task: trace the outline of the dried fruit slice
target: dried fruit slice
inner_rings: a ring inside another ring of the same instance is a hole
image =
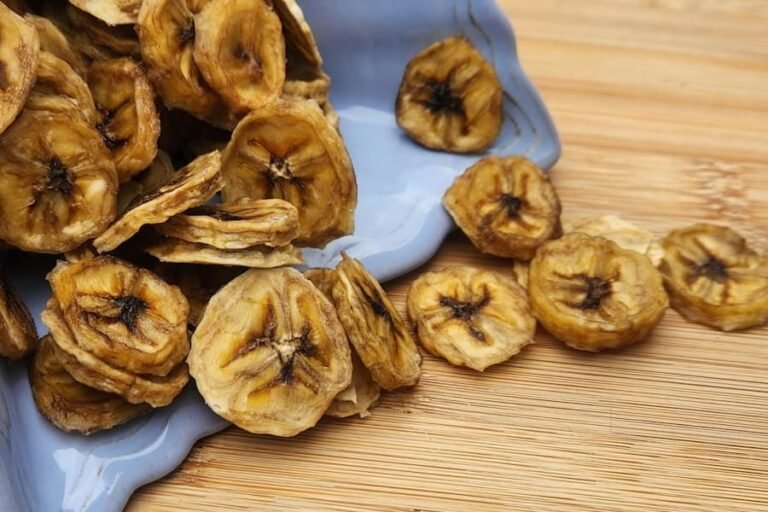
[[[109,25],[135,24],[138,18],[138,12],[143,0],[69,0],[71,4],[97,18]]]
[[[532,343],[536,325],[525,291],[513,279],[497,273],[463,266],[456,266],[437,272],[424,273],[413,282],[407,296],[407,305],[409,317],[416,326],[419,341],[432,354],[445,359],[452,364],[482,371],[490,366],[504,362]]]
[[[663,288],[661,276],[648,258],[634,251],[621,248],[613,242],[600,237],[593,237],[580,233],[571,233],[558,240],[547,243],[540,248],[531,263],[529,275],[529,295],[533,309],[539,321],[551,334],[573,348],[590,351],[623,347],[646,338],[661,320],[668,306],[668,297]]]
[[[87,65],[78,51],[77,52],[62,31],[49,19],[31,14],[27,14],[23,17],[36,28],[39,37],[40,45],[40,50],[50,53],[69,64],[75,72],[83,78],[87,71]]]
[[[315,425],[336,395],[351,383],[352,365],[344,331],[331,304],[312,284],[293,269],[273,269],[269,270],[250,270],[232,281],[213,296],[192,338],[192,348],[189,359],[190,370],[205,401],[216,413],[248,431],[283,436],[293,436]]]
[[[271,2],[264,0],[208,0],[205,6],[195,17],[195,33],[194,58],[205,80],[235,113],[244,113],[261,107],[277,98],[281,93],[285,77],[285,49],[280,20],[272,9]]]
[[[0,238],[21,249],[34,252],[58,253],[72,250],[85,241],[101,233],[114,218],[116,209],[117,178],[111,158],[98,133],[81,115],[73,111],[66,113],[50,113],[29,110],[24,112],[0,138]]]
[[[100,256],[75,263],[59,262],[47,277],[58,305],[69,327],[81,346],[96,357],[113,367],[136,373],[164,376],[185,359],[188,352],[187,324],[189,308],[187,301],[178,288],[168,284],[149,271],[109,256]]]
[[[50,332],[56,357],[70,375],[76,380],[87,386],[109,393],[117,394],[132,404],[146,403],[154,407],[162,407],[170,404],[183,389],[189,379],[189,373],[187,365],[183,363],[177,366],[167,376],[140,375],[109,365],[81,347],[66,322],[54,299],[50,299],[41,317]]]
[[[768,320],[768,257],[758,254],[748,246],[745,239],[729,228],[708,224],[698,224],[670,232],[662,243],[665,254],[660,267],[673,308],[687,319],[726,331],[731,331],[765,324]]]
[[[493,156],[480,160],[458,177],[444,195],[443,204],[460,228],[482,253],[528,261],[532,258],[539,246],[549,239],[558,237],[561,233],[560,215],[561,207],[558,197],[549,179],[533,162],[522,157],[501,158]]]
[[[273,248],[265,246],[256,246],[243,249],[234,249],[230,250],[220,249],[204,244],[193,243],[171,238],[165,238],[147,248],[146,252],[164,262],[243,266],[255,268],[270,268],[303,263],[303,259],[300,250],[293,246],[289,245]]]
[[[298,78],[319,78],[324,75],[321,69],[323,61],[312,30],[305,18],[302,10],[295,0],[273,0],[274,9],[280,20],[285,41],[286,59],[286,74],[292,74]]]
[[[578,232],[594,236],[600,236],[614,242],[623,248],[633,250],[649,257],[655,266],[659,265],[663,257],[664,252],[654,234],[635,225],[615,215],[604,215],[599,217],[582,218],[564,225],[563,229],[565,233]]]
[[[41,51],[39,55],[39,64],[37,70],[37,80],[30,92],[24,109],[48,112],[59,112],[71,115],[82,115],[90,125],[95,125],[97,118],[96,109],[93,98],[87,84],[65,61],[45,51]]]
[[[316,103],[309,101],[290,101],[281,99],[247,115],[238,125],[223,156],[222,171],[226,185],[222,192],[225,202],[232,202],[244,197],[255,199],[278,198],[292,203],[299,210],[300,235],[296,243],[320,247],[336,237],[352,233],[354,226],[354,212],[357,200],[357,188],[352,164],[339,134],[328,123]]]
[[[500,131],[502,122],[502,88],[493,66],[464,37],[450,37],[430,45],[411,59],[406,68],[400,87],[396,103],[396,117],[398,125],[415,141],[428,148],[462,153],[481,151],[492,144]]]
[[[375,381],[384,389],[391,390],[417,384],[421,373],[421,356],[415,342],[403,320],[376,279],[356,260],[342,252],[342,261],[336,266],[336,277],[332,289],[333,301],[350,342]]]
[[[157,189],[146,193],[137,199],[134,203],[115,223],[93,242],[97,251],[101,253],[113,250],[138,232],[143,225],[163,223],[169,218],[190,208],[204,203],[213,197],[222,187],[222,180],[220,172],[221,160],[219,152],[213,152],[200,157],[176,172],[172,180]]]
[[[0,274],[0,356],[15,359],[22,358],[34,350],[37,338],[37,334],[34,322],[28,309],[4,275]]]
[[[103,392],[81,384],[72,377],[56,357],[50,335],[41,339],[33,362],[29,369],[29,377],[32,393],[38,409],[51,423],[61,430],[79,432],[87,435],[102,430],[106,430],[127,422],[151,410],[148,404],[131,404],[117,395]]]
[[[37,32],[33,26],[0,2],[0,134],[8,127],[22,110],[29,92],[35,81],[40,49],[40,44]]]
[[[369,416],[371,410],[380,397],[381,388],[372,378],[369,371],[362,362],[357,354],[353,350],[352,355],[352,382],[334,398],[324,415],[340,418],[344,418],[358,415],[362,418]]]

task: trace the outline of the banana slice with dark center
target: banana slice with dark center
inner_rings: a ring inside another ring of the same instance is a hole
[[[27,14],[23,17],[36,28],[39,37],[41,50],[50,53],[69,64],[76,73],[82,77],[86,76],[87,66],[83,58],[70,42],[63,32],[51,21],[47,18],[31,14]]]
[[[15,13],[4,4],[0,2],[0,134],[8,127],[22,110],[30,90],[35,82],[39,56],[40,44],[39,38],[34,26]]]
[[[672,231],[662,242],[665,254],[660,267],[673,308],[689,320],[727,331],[747,328],[768,323],[768,257],[758,254],[748,246],[745,239],[729,228],[708,224],[697,224],[692,226]]]
[[[299,244],[320,247],[335,238],[352,233],[354,226],[354,215],[357,199],[357,188],[353,167],[339,134],[328,123],[315,102],[278,100],[265,107],[250,113],[239,123],[223,156],[222,171],[226,183],[222,193],[225,202],[232,202],[245,197],[255,199],[278,198],[290,202],[298,209],[300,228]]]
[[[71,4],[95,17],[109,25],[132,25],[136,23],[138,18],[138,13],[143,0],[69,0]]]
[[[464,37],[449,37],[426,48],[413,57],[406,67],[396,102],[396,117],[398,124],[413,140],[428,148],[461,153],[481,151],[493,143],[501,128],[503,115],[502,108],[503,90],[493,67]]]
[[[527,261],[533,258],[537,248],[547,240],[561,236],[560,212],[561,208],[559,199],[548,177],[532,162],[522,157],[499,158],[494,156],[482,159],[458,177],[444,195],[443,204],[457,224],[479,250],[484,253]]]
[[[33,362],[29,368],[29,379],[33,397],[40,413],[59,429],[70,432],[78,432],[86,435],[115,427],[150,411],[151,407],[147,404],[131,404],[117,395],[103,392],[81,384],[72,377],[56,357],[51,336],[45,336],[40,342]]]
[[[33,252],[60,253],[74,249],[85,241],[103,232],[116,216],[117,177],[112,160],[97,131],[76,111],[51,113],[28,110],[24,112],[0,138],[0,238],[21,249]]]
[[[452,364],[482,371],[490,366],[504,362],[532,343],[536,325],[525,290],[509,277],[493,272],[467,267],[456,266],[442,271],[423,274],[413,282],[407,296],[408,315],[416,327],[419,342],[432,354],[445,359]]]
[[[351,382],[352,368],[349,349],[343,329],[331,304],[315,287],[298,272],[292,269],[250,270],[219,290],[210,301],[192,339],[192,350],[189,358],[190,370],[205,401],[213,411],[244,429],[254,433],[293,436],[315,425],[332,402],[333,398]]]
[[[146,252],[160,260],[165,262],[239,266],[255,268],[271,268],[304,263],[303,257],[300,250],[290,244],[279,247],[255,246],[242,249],[219,249],[206,244],[194,243],[172,238],[165,238],[147,247]]]
[[[97,121],[97,114],[93,98],[88,86],[69,64],[50,53],[41,50],[39,57],[36,82],[29,94],[24,109],[48,112],[60,112],[71,115],[81,115],[93,126]]]
[[[661,275],[646,256],[620,247],[612,241],[579,233],[571,233],[558,240],[549,242],[540,248],[530,265],[528,289],[532,307],[539,321],[551,334],[573,348],[590,352],[622,347],[645,339],[661,320],[668,306],[668,297],[663,288]]]
[[[32,352],[35,348],[37,337],[36,327],[28,309],[4,275],[0,274],[0,356],[12,359],[19,359]]]
[[[163,223],[169,218],[190,208],[204,203],[213,197],[222,187],[222,180],[220,172],[221,158],[217,151],[200,157],[175,173],[172,180],[157,189],[146,193],[137,199],[121,217],[100,236],[92,242],[97,251],[101,253],[113,250],[138,232],[143,225]]]

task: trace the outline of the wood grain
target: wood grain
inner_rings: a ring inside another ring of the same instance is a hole
[[[481,375],[427,357],[421,384],[411,392],[389,394],[368,419],[324,420],[318,428],[291,440],[258,437],[233,429],[200,442],[177,472],[137,493],[128,506],[130,512],[175,510],[344,511],[567,511],[766,511],[768,503],[768,328],[728,335],[688,323],[671,311],[650,341],[618,353],[591,355],[568,350],[543,333],[518,357]],[[736,227],[762,250],[768,250],[768,2],[757,0],[505,0],[500,2],[515,24],[522,61],[554,115],[564,143],[564,156],[552,172],[568,218],[613,211],[659,233],[696,220],[719,221]],[[478,255],[463,237],[454,234],[424,271],[462,262],[509,272],[508,262]],[[400,306],[416,272],[387,286]]]

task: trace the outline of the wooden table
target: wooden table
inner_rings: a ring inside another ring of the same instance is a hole
[[[135,494],[128,511],[194,510],[313,511],[641,511],[768,511],[768,328],[729,335],[685,322],[671,310],[651,340],[619,353],[591,355],[569,350],[543,333],[520,356],[483,374],[455,368],[427,356],[422,381],[414,391],[389,394],[368,419],[324,420],[319,427],[291,440],[257,437],[233,428],[199,443],[181,468]],[[768,0],[505,0],[500,2],[516,27],[522,61],[552,111],[564,144],[564,155],[552,173],[563,201],[565,218],[613,211],[659,233],[695,221],[717,221],[736,227],[759,249],[768,251]],[[429,265],[387,286],[401,308],[408,284],[421,272],[461,262],[509,272],[509,262],[480,256],[461,235],[453,235]]]

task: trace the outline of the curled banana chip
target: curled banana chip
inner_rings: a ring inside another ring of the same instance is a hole
[[[531,263],[529,274],[529,295],[532,307],[540,323],[554,336],[573,348],[592,352],[626,346],[646,338],[663,317],[668,305],[668,298],[663,286],[661,276],[647,257],[634,251],[621,248],[613,242],[600,237],[593,237],[580,233],[571,233],[558,240],[547,243],[540,248]]]
[[[187,323],[189,309],[186,299],[178,288],[168,284],[151,272],[109,256],[100,256],[75,263],[59,262],[47,277],[57,304],[69,327],[80,344],[96,357],[113,367],[136,373],[163,376],[183,361],[188,352]]]
[[[512,279],[494,272],[467,267],[456,267],[423,274],[413,282],[407,296],[408,313],[416,328],[419,341],[430,353],[458,366],[464,366],[480,371],[507,360],[532,343],[536,325],[525,291]]]
[[[160,120],[154,104],[154,92],[141,66],[127,58],[94,62],[88,72],[88,82],[99,111],[99,120],[96,126],[104,138],[105,143],[112,153],[118,175],[121,182],[146,169],[153,161],[157,153],[157,143],[160,131]]]
[[[83,58],[60,29],[51,21],[47,18],[31,14],[27,14],[23,17],[36,28],[40,42],[40,49],[53,55],[66,62],[77,73],[82,77],[86,76],[87,66]]]
[[[271,199],[255,200],[244,198],[233,203],[221,205],[207,205],[191,209],[170,219],[164,223],[157,226],[157,230],[163,235],[193,243],[204,244],[223,250],[245,249],[260,245],[275,247],[287,245],[299,235],[298,212],[292,204],[279,199]]]
[[[15,359],[22,358],[34,350],[37,338],[36,327],[28,309],[4,275],[0,275],[0,356]]]
[[[692,226],[671,231],[662,242],[665,253],[660,269],[674,309],[689,320],[711,326],[724,331],[730,331],[762,325],[768,322],[768,257],[759,255],[748,246],[745,239],[729,228],[708,224],[697,224]]]
[[[84,385],[75,380],[65,369],[55,354],[50,335],[41,339],[33,362],[29,369],[29,377],[32,394],[38,409],[51,423],[61,430],[79,432],[87,435],[102,430],[106,430],[127,422],[151,410],[148,404],[131,404],[117,395],[103,392]]]
[[[623,248],[633,250],[649,257],[654,265],[658,267],[663,257],[664,252],[654,234],[635,225],[615,215],[605,215],[596,217],[584,218],[564,224],[563,231],[567,233],[572,232],[578,232],[594,236],[599,236],[611,240]]]
[[[284,269],[250,270],[232,281],[213,296],[192,338],[192,348],[189,359],[190,370],[205,401],[214,412],[250,432],[283,436],[292,436],[314,426],[328,408],[335,396],[351,383],[352,367],[349,348],[343,329],[330,302],[296,270]]]
[[[293,101],[281,99],[249,114],[239,123],[223,156],[222,168],[225,184],[222,194],[225,202],[232,202],[245,197],[255,199],[278,198],[292,203],[299,211],[300,236],[296,240],[298,244],[321,247],[334,238],[352,233],[354,226],[354,215],[357,199],[357,187],[352,164],[338,132],[329,125],[316,103],[309,101]]]
[[[0,63],[0,134],[8,127],[22,110],[30,90],[35,82],[40,49],[40,41],[34,26],[15,13],[4,4],[0,2]]]
[[[198,158],[175,173],[172,180],[166,183],[156,190],[150,191],[139,197],[127,211],[99,237],[94,240],[93,244],[96,250],[101,253],[113,250],[138,232],[143,225],[163,223],[169,218],[190,208],[204,203],[213,197],[223,186],[220,172],[221,158],[219,152],[213,152]]]
[[[417,384],[421,373],[421,356],[410,331],[378,282],[358,261],[342,253],[342,261],[336,266],[336,276],[332,289],[333,301],[350,342],[376,383],[386,390],[391,390]]]
[[[102,233],[114,218],[116,210],[117,178],[112,160],[97,131],[89,125],[81,115],[73,111],[66,113],[51,113],[28,110],[24,112],[0,138],[0,238],[21,249],[33,252],[60,253],[74,249],[85,241]]]
[[[493,67],[465,37],[449,37],[433,44],[420,52],[408,63],[398,94],[396,104],[396,117],[398,125],[415,141],[428,148],[461,153],[481,151],[491,145],[497,137],[502,125],[502,102],[503,90]]]
[[[279,247],[255,246],[242,249],[220,249],[205,244],[188,242],[172,238],[165,238],[149,246],[145,251],[158,259],[165,262],[240,266],[256,268],[270,268],[303,263],[303,258],[300,250],[290,244]]]
[[[335,396],[325,415],[340,418],[345,418],[358,415],[362,418],[370,416],[370,410],[380,398],[381,388],[372,378],[369,371],[362,362],[357,354],[353,350],[352,355],[352,381],[345,389]]]
[[[321,68],[323,61],[312,30],[305,18],[302,10],[295,0],[273,0],[274,9],[280,20],[285,41],[286,57],[286,74],[299,79],[314,78],[320,78],[324,75]]]
[[[558,237],[561,233],[560,215],[561,211],[560,201],[548,177],[532,162],[522,157],[487,157],[476,163],[455,180],[443,197],[443,204],[456,223],[482,253],[527,261],[531,259],[539,246],[549,239]]]
[[[83,79],[63,60],[46,51],[41,51],[39,55],[39,62],[36,82],[30,92],[24,109],[48,112],[60,112],[68,115],[83,116],[90,125],[95,125],[97,118],[96,108],[91,92]]]
[[[138,18],[138,12],[143,0],[69,0],[71,4],[95,17],[109,25],[135,24]]]

